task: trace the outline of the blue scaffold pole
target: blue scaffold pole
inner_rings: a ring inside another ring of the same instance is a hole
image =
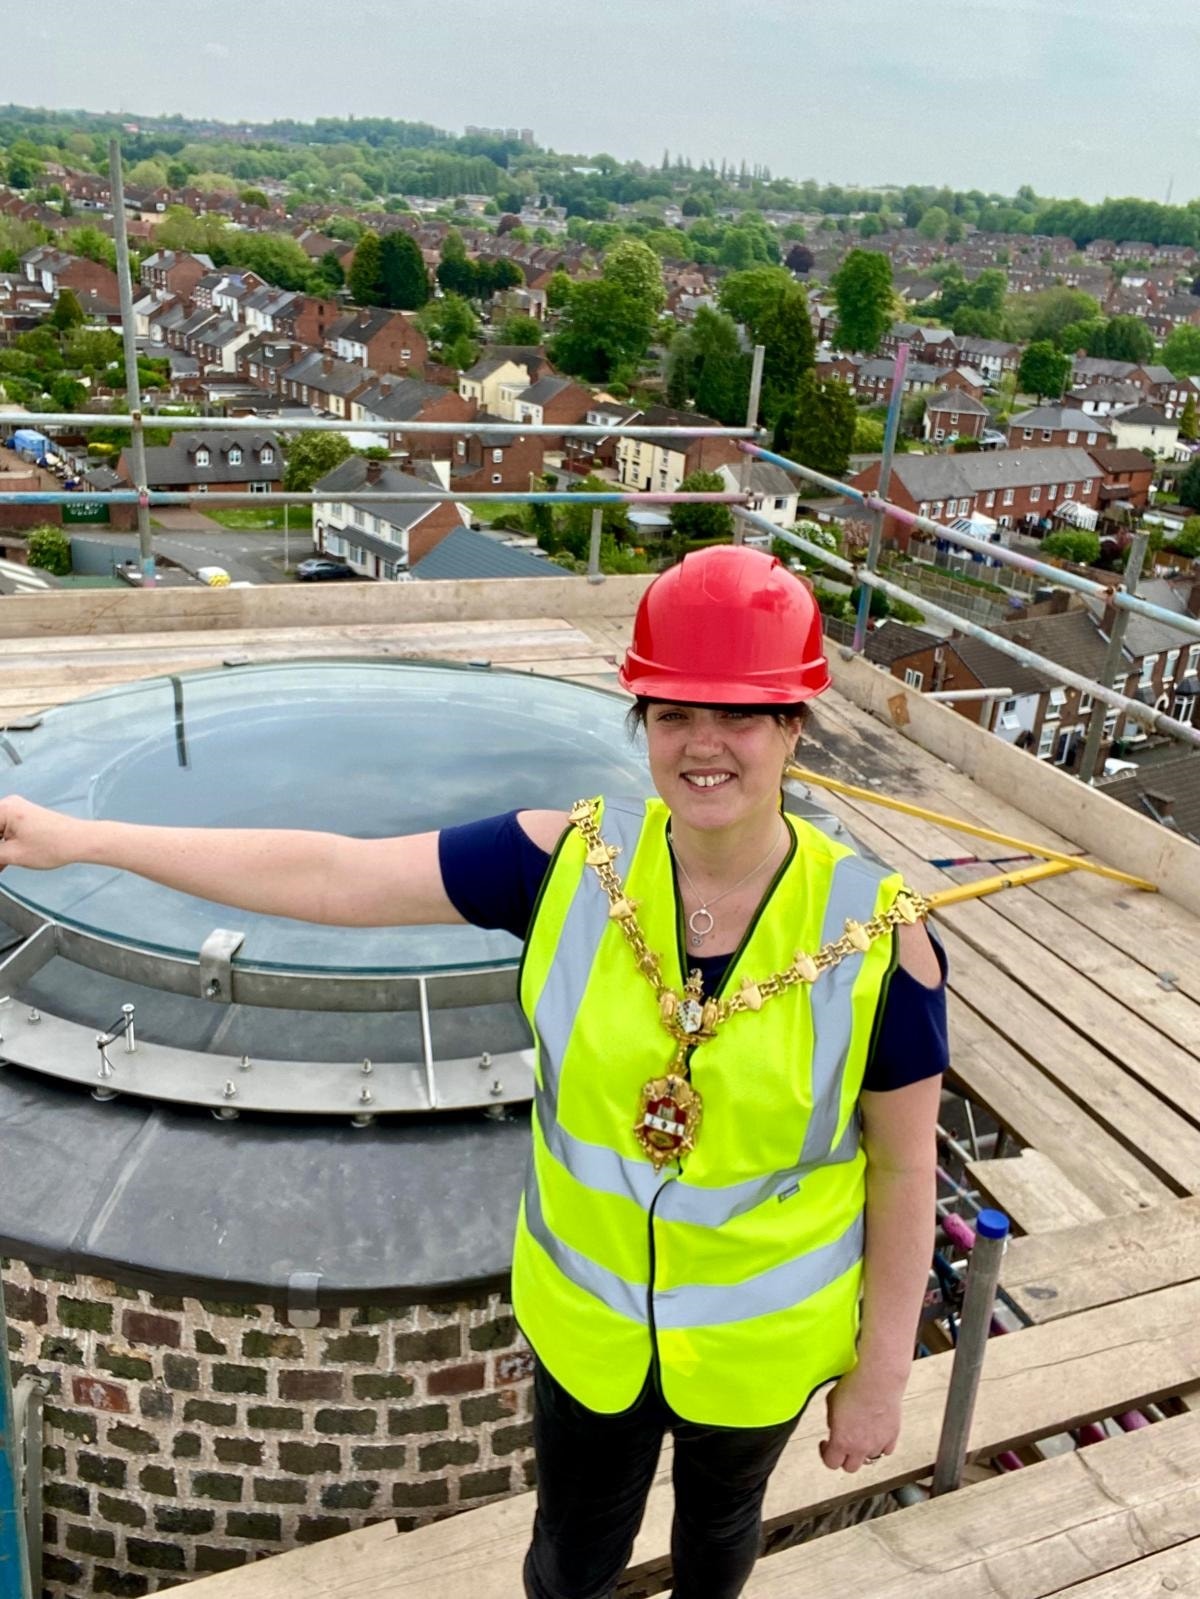
[[[0,1599],[31,1599],[30,1579],[25,1534],[24,1516],[19,1489],[18,1452],[20,1443],[16,1435],[13,1395],[8,1357],[7,1328],[3,1298],[3,1286],[0,1282]]]

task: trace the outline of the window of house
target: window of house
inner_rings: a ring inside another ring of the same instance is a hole
[[[1090,492],[1093,486],[1093,480],[1088,479],[1083,481],[1082,488],[1082,493],[1086,495]]]
[[[1067,442],[1069,446],[1077,443],[1078,437],[1077,431],[1072,430],[1067,433]]]
[[[1177,648],[1167,652],[1165,659],[1163,678],[1164,682],[1170,682],[1175,679],[1181,650]]]
[[[1186,674],[1190,676],[1200,667],[1200,644],[1189,647],[1187,659]]]
[[[263,482],[251,482],[249,486],[252,493],[266,493],[271,491],[271,485],[269,482],[261,481]]]
[[[959,424],[959,415],[956,413],[952,413],[950,417],[950,423],[953,428],[957,428]]]
[[[923,688],[924,677],[922,672],[910,668],[905,670],[904,675],[904,680],[905,684],[918,690]]]
[[[931,513],[932,517],[937,518],[941,516],[943,512],[943,501],[933,502]]]
[[[1094,431],[1090,431],[1087,436],[1087,444],[1090,446],[1097,444],[1098,434]]]
[[[941,442],[945,436],[944,428],[937,428],[934,433],[935,441]]]
[[[502,482],[502,474],[494,473],[491,477],[491,481],[493,485],[500,485]]]
[[[199,468],[207,468],[210,464],[211,459],[209,449],[202,447],[196,450],[195,457],[195,465]]]
[[[1086,714],[1092,710],[1094,702],[1093,696],[1089,693],[1083,693],[1080,698],[1079,707],[1080,714]]]
[[[1059,485],[1053,484],[1048,487],[1047,494],[1047,498],[1052,501],[1057,498]]]
[[[1052,440],[1053,434],[1052,430],[1047,428],[1042,430],[1041,438],[1045,442],[1049,442]]]
[[[400,352],[400,358],[402,362],[408,362],[411,358],[411,351],[407,348],[402,348]]]
[[[504,456],[504,452],[502,447],[498,448],[493,448],[491,452],[491,458],[493,463],[502,463]]]
[[[995,491],[990,491],[986,494],[985,501],[985,508],[990,508],[994,507],[995,501]]]
[[[365,512],[359,507],[354,507],[352,513],[352,520],[355,526],[365,529],[366,523]]]
[[[1074,482],[1067,482],[1064,487],[1064,493],[1065,497],[1070,498],[1074,495],[1076,486]]]
[[[787,497],[782,496],[774,497],[774,510],[785,510],[787,505]]]
[[[1118,713],[1115,711],[1110,711],[1105,718],[1103,729],[1103,736],[1106,741],[1111,741],[1115,735],[1118,718]]]
[[[1196,695],[1180,695],[1176,696],[1172,713],[1177,720],[1190,724],[1192,720],[1194,707],[1196,702]]]
[[[461,439],[456,440],[455,447],[456,454],[461,457],[465,456],[466,448],[465,440]]]
[[[1151,685],[1159,658],[1157,654],[1144,656],[1140,664],[1140,671],[1139,686],[1144,687]]]
[[[1052,754],[1057,733],[1057,726],[1054,722],[1041,728],[1037,752],[1037,758],[1042,759],[1048,759]]]
[[[1010,507],[1014,502],[1014,490],[1010,489],[1006,489],[1003,494],[1003,504]]]
[[[930,513],[930,506],[929,502],[922,502],[919,506],[919,515],[923,517],[928,517]]]
[[[239,446],[235,445],[230,448],[228,456],[228,461],[231,466],[240,465],[242,461],[242,452]]]
[[[262,447],[259,453],[261,464],[266,465],[272,464],[274,460],[274,450],[272,446],[268,445]]]
[[[1045,720],[1059,720],[1067,699],[1066,691],[1061,688],[1055,688],[1050,691]]]
[[[1023,438],[1026,440],[1032,440],[1035,431],[1031,428],[1023,428]]]
[[[194,485],[194,492],[207,494],[209,491],[209,485],[205,483]]]
[[[1041,494],[1041,490],[1040,486],[1033,486],[1029,492],[1029,498],[1031,503],[1036,503],[1040,502]]]

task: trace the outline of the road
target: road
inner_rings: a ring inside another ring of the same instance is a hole
[[[262,584],[277,584],[294,580],[284,573],[284,543],[282,533],[268,532],[257,533],[226,529],[206,518],[199,518],[208,525],[189,531],[158,529],[153,530],[153,546],[155,553],[194,573],[201,566],[222,566],[233,580]],[[302,529],[288,538],[288,556],[292,567],[312,553],[312,535],[308,529]],[[99,542],[112,543],[112,535],[96,535]],[[136,544],[136,535],[123,535],[132,544]]]

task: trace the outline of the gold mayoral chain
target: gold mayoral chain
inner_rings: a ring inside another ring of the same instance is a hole
[[[677,1046],[666,1075],[648,1081],[641,1090],[641,1107],[632,1131],[656,1170],[694,1150],[703,1111],[702,1097],[690,1083],[688,1061],[692,1049],[714,1038],[719,1027],[738,1012],[757,1012],[769,1000],[800,984],[808,984],[852,954],[868,952],[874,942],[902,924],[910,925],[926,918],[931,909],[928,899],[908,887],[901,887],[891,908],[863,922],[847,918],[843,934],[812,955],[798,952],[790,966],[761,982],[745,976],[739,990],[728,997],[703,999],[701,971],[692,969],[681,993],[670,988],[663,978],[659,956],[649,946],[636,917],[637,903],[628,897],[612,863],[621,850],[603,840],[596,821],[596,801],[579,800],[568,815],[588,846],[584,863],[593,869],[609,901],[609,917],[619,925],[640,970],[655,991],[662,1024]]]

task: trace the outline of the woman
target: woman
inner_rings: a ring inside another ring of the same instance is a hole
[[[539,1501],[524,1583],[530,1599],[600,1599],[611,1592],[632,1548],[665,1431],[673,1432],[676,1512],[672,1543],[676,1599],[725,1599],[740,1592],[758,1553],[765,1484],[813,1390],[830,1381],[825,1465],[852,1472],[893,1449],[932,1247],[935,1119],[945,1048],[943,967],[900,880],[780,809],[780,783],[810,699],[829,686],[818,615],[810,591],[767,554],[725,546],[690,555],[646,590],[621,675],[646,739],[657,800],[580,802],[571,812],[526,811],[425,835],[379,841],[286,831],[226,831],[216,852],[209,831],[74,820],[12,798],[0,803],[0,864],[47,868],[81,860],[121,868],[229,906],[343,926],[476,921],[526,938],[519,989],[538,1052],[531,1169],[518,1223],[512,1283],[517,1315],[534,1349]]]

